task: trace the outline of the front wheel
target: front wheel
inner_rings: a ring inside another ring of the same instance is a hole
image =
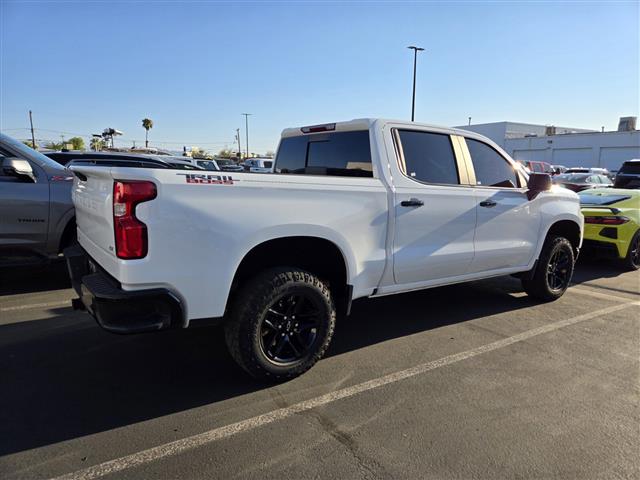
[[[561,297],[569,286],[572,276],[574,268],[574,252],[571,244],[566,238],[557,236],[550,236],[545,241],[544,245],[532,276],[528,278],[522,278],[522,284],[524,289],[529,296],[545,301],[552,301]]]
[[[233,303],[225,328],[225,338],[230,353],[239,365],[255,378],[282,381],[298,376],[312,367],[324,354],[330,343],[335,327],[336,311],[327,285],[313,274],[296,268],[273,268],[259,274],[241,287]]]

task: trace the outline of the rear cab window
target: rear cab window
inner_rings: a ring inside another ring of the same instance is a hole
[[[282,174],[296,174],[357,177],[373,177],[370,142],[368,130],[360,130],[356,131],[343,131],[288,137],[282,138],[275,161],[275,172]]]

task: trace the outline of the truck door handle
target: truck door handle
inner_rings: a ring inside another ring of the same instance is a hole
[[[498,204],[494,201],[489,199],[484,201],[483,201],[478,204],[482,207],[491,208],[496,206]]]
[[[412,199],[401,201],[401,206],[406,207],[419,207],[424,205],[424,202],[420,200],[415,198],[410,198]]]

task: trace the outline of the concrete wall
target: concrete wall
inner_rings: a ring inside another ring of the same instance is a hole
[[[500,122],[454,127],[466,130],[476,132],[489,138],[502,147],[505,148],[505,140],[513,138],[522,138],[528,135],[545,136],[547,126],[543,125],[504,121],[506,122]],[[556,134],[594,132],[594,130],[581,129],[570,127],[565,127],[555,126]]]
[[[520,138],[509,138],[504,140],[503,148],[516,160],[534,160],[574,167],[582,166],[589,167],[602,167],[617,171],[623,161],[635,158],[640,158],[640,130],[630,132],[601,132]]]

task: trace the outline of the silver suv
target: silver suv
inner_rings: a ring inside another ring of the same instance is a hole
[[[0,133],[0,264],[22,263],[34,260],[44,260],[56,256],[67,246],[75,241],[76,233],[74,208],[71,200],[72,176],[71,172],[53,160],[10,137]]]

